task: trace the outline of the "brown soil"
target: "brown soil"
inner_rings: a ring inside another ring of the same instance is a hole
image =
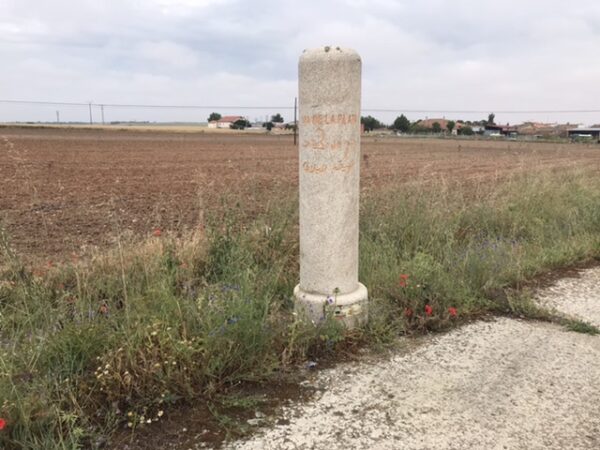
[[[205,402],[199,401],[193,404],[183,404],[169,410],[159,422],[137,428],[134,433],[127,427],[120,428],[111,436],[109,447],[130,450],[147,450],[154,449],[177,450],[195,448],[201,443],[204,448],[220,448],[226,439],[239,438],[251,435],[258,427],[271,423],[280,424],[288,422],[276,419],[276,413],[282,405],[306,401],[312,397],[317,389],[313,387],[300,385],[300,376],[291,377],[285,376],[286,380],[276,381],[266,384],[240,386],[237,390],[233,389],[219,401]],[[245,402],[236,403],[236,399],[245,399]],[[307,376],[305,369],[301,375]]]
[[[250,207],[263,205],[273,192],[292,191],[297,184],[297,151],[290,136],[152,132],[72,129],[16,128],[0,128],[0,215],[17,251],[31,260],[60,260],[72,253],[80,254],[90,247],[110,245],[116,235],[129,232],[137,236],[149,235],[156,227],[166,232],[177,232],[199,225],[203,212],[216,205],[222,194],[234,194]],[[530,143],[509,141],[430,139],[413,139],[389,137],[364,137],[363,141],[362,188],[366,190],[413,180],[445,179],[490,182],[519,170],[537,170],[577,165],[600,169],[600,148],[593,145]]]

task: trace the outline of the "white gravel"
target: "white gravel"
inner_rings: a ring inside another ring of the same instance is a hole
[[[284,407],[275,419],[284,424],[267,427],[246,441],[230,442],[227,447],[233,449],[594,449],[600,449],[600,337],[565,331],[561,326],[502,318],[489,322],[479,322],[430,339],[423,345],[405,354],[397,354],[384,361],[342,364],[335,368],[317,373],[310,383],[321,390],[311,401]],[[540,299],[554,303],[560,310],[595,322],[600,320],[600,269],[590,269],[577,279],[563,280],[540,294]]]
[[[539,303],[549,308],[570,316],[583,320],[600,328],[600,267],[596,267],[580,271],[578,277],[565,278],[557,281],[554,285],[540,292],[537,297]]]

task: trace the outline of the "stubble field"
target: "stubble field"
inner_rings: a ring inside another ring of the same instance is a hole
[[[297,150],[290,135],[269,136],[265,135],[117,131],[101,130],[22,128],[0,128],[0,205],[1,217],[17,251],[30,260],[62,260],[73,253],[81,254],[92,248],[110,245],[116,235],[148,236],[158,228],[163,232],[176,233],[202,225],[203,215],[229,195],[241,200],[243,209],[251,215],[263,209],[269,201],[297,187]],[[580,167],[588,169],[600,169],[600,149],[594,146],[506,141],[397,138],[366,136],[362,142],[361,190],[371,191],[406,182],[428,183],[442,180],[489,184],[514,173]]]

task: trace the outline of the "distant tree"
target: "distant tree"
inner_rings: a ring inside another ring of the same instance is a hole
[[[381,128],[384,126],[380,121],[370,115],[365,117],[361,117],[361,122],[364,126],[365,131],[371,131],[375,129]]]
[[[461,135],[471,136],[475,133],[474,132],[471,126],[467,125],[466,125],[459,130]]]
[[[274,125],[273,122],[269,121],[270,122],[264,122],[262,126],[268,130],[266,131],[271,131]]]
[[[452,132],[456,124],[454,121],[450,120],[449,122],[448,120],[446,127],[449,133],[453,133]]]
[[[392,128],[397,131],[399,131],[405,133],[409,131],[411,126],[410,121],[402,114],[401,116],[397,117],[393,123]]]
[[[222,118],[221,114],[220,114],[216,112],[212,112],[209,116],[208,118],[208,122],[215,121],[217,121],[221,119]]]
[[[432,131],[428,128],[422,125],[421,120],[415,121],[417,122],[412,123],[410,128],[410,132],[414,134],[426,134]]]
[[[495,125],[495,115],[494,113],[490,113],[488,116],[487,123],[489,125]]]
[[[231,130],[232,129],[241,130],[251,127],[251,123],[248,120],[244,119],[238,119],[230,125]]]
[[[440,133],[442,130],[441,126],[439,122],[434,122],[432,125],[432,132],[435,133]]]
[[[280,113],[277,113],[271,117],[271,122],[276,123],[282,123],[284,122],[284,118],[282,117]]]

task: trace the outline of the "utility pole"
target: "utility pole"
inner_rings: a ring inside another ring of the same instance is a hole
[[[105,124],[104,111],[104,105],[100,105],[101,107],[101,112],[102,122],[103,126]]]
[[[90,125],[93,125],[92,110],[92,101],[88,102],[89,110],[89,117]]]
[[[297,97],[295,97],[294,102],[294,126],[293,130],[294,142],[294,146],[296,146],[297,142],[297,127],[298,129],[297,122]]]
[[[60,113],[57,109],[56,114],[56,120],[57,124],[60,124]]]

